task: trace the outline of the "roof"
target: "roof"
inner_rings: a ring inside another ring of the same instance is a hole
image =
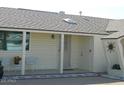
[[[119,31],[119,32],[114,33],[105,37],[101,38],[104,39],[118,39],[122,37],[124,37],[124,32],[123,31]]]
[[[117,20],[110,20],[108,25],[106,31],[111,31],[109,32],[116,31],[124,31],[124,19],[117,19],[119,20],[115,19]]]
[[[82,33],[99,34],[109,34],[106,31],[107,26],[109,22],[109,19],[103,18],[92,17],[86,16],[74,15],[70,15],[59,13],[49,12],[41,11],[31,10],[25,9],[11,8],[0,7],[0,27],[3,28],[12,28],[35,29],[43,30],[56,31],[71,32]],[[68,18],[74,20],[75,23],[76,21],[76,24],[70,24],[68,23],[63,20]]]

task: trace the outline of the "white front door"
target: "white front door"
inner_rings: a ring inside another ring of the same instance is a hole
[[[92,69],[92,57],[93,55],[92,52],[93,54],[93,50],[92,46],[93,46],[92,42],[92,38],[88,37],[83,37],[80,42],[81,44],[80,58],[79,66],[82,70],[83,69],[87,71],[91,71]]]

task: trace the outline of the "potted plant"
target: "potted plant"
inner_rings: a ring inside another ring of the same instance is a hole
[[[112,67],[112,69],[119,70],[121,70],[120,65],[118,64],[114,64]]]
[[[14,59],[14,64],[17,65],[20,63],[21,59],[21,57],[17,56],[15,56]]]

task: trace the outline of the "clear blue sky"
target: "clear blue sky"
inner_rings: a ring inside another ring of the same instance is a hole
[[[32,9],[46,11],[50,11],[54,12],[65,11],[65,13],[70,14],[74,14],[78,15],[80,10],[81,12],[82,10],[82,15],[90,16],[101,17],[107,18],[120,19],[124,19],[124,0],[0,0],[0,7],[6,7],[21,8]]]

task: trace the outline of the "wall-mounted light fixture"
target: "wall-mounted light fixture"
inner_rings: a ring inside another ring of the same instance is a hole
[[[52,39],[55,39],[55,35],[53,33],[51,36]]]

